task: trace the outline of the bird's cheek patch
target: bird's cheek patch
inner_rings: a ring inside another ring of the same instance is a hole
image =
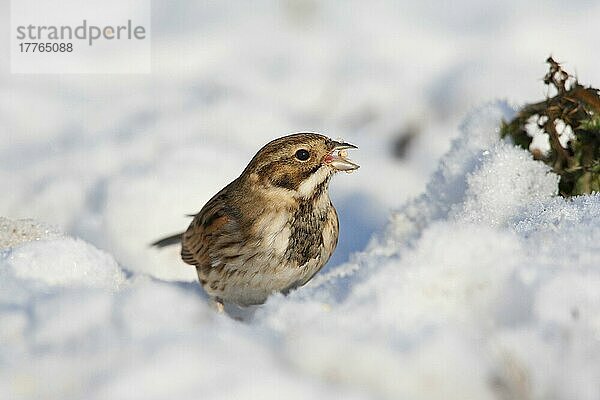
[[[287,189],[291,190],[295,190],[297,185],[289,174],[283,174],[275,177],[273,181],[273,185]]]

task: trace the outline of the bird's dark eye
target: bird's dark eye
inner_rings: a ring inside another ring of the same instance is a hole
[[[304,149],[299,149],[295,154],[295,156],[298,160],[303,161],[305,161],[309,159],[310,155],[309,151],[308,151]]]

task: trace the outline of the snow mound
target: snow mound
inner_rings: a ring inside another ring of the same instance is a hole
[[[23,244],[7,252],[3,259],[4,268],[10,268],[16,277],[24,279],[30,279],[39,281],[49,285],[66,286],[76,284],[95,287],[101,287],[109,289],[115,289],[125,281],[125,275],[112,256],[79,239],[65,238]]]
[[[551,173],[549,167],[542,163],[531,162],[531,156],[529,152],[503,142],[494,146],[488,151],[483,151],[481,159],[481,166],[467,177],[467,187],[464,203],[457,207],[456,216],[467,221],[481,223],[492,226],[497,225],[503,226],[524,207],[542,203],[551,196],[557,195],[559,177]]]
[[[64,236],[56,230],[30,220],[12,221],[3,217],[0,221],[0,242],[5,248],[0,254],[0,276],[4,277],[6,282],[8,276],[18,279],[28,280],[52,286],[66,286],[81,285],[116,290],[125,280],[125,275],[112,256],[81,240]]]
[[[311,283],[287,296],[275,295],[243,323],[213,312],[197,284],[161,281],[136,272],[124,285],[122,272],[111,257],[83,242],[69,238],[44,238],[4,250],[0,262],[0,354],[4,367],[0,372],[0,392],[13,399],[107,398],[282,398],[345,398],[478,399],[519,398],[594,399],[600,397],[600,341],[600,194],[566,200],[556,196],[556,176],[525,152],[498,138],[497,123],[514,111],[501,102],[482,107],[464,121],[462,133],[442,159],[425,192],[395,211],[388,225],[363,252],[354,254],[349,262],[317,276]]]

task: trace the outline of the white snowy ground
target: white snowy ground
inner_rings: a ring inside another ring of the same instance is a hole
[[[28,76],[7,74],[6,58],[0,62],[0,217],[0,264],[0,392],[2,398],[86,399],[247,398],[343,398],[480,399],[517,398],[598,399],[600,386],[600,195],[566,201],[555,196],[556,178],[524,152],[496,139],[499,119],[515,111],[504,102],[481,106],[494,97],[518,103],[542,98],[543,59],[551,52],[586,83],[600,84],[595,21],[600,20],[600,3],[583,1],[565,2],[484,2],[465,0],[442,5],[437,2],[315,2],[306,0],[273,2],[166,2],[154,5],[153,34],[154,73],[149,76]],[[189,220],[182,215],[197,211],[211,195],[236,176],[259,147],[272,138],[298,130],[318,131],[356,143],[361,149],[352,156],[363,166],[356,174],[335,177],[331,192],[341,218],[342,234],[335,258],[311,284],[287,297],[275,296],[245,324],[214,313],[207,305],[191,268],[178,261],[177,249],[157,251],[147,247],[153,239],[185,228]],[[393,159],[390,148],[396,136],[414,125],[421,131],[404,160]]]

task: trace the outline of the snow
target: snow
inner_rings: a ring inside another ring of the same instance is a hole
[[[352,260],[318,276],[314,282],[286,297],[277,294],[242,322],[215,313],[195,283],[170,283],[136,273],[126,275],[113,257],[80,240],[49,231],[31,222],[3,220],[5,226],[30,227],[29,239],[2,250],[1,351],[4,366],[0,378],[0,390],[14,398],[172,398],[190,398],[200,395],[218,398],[276,398],[286,392],[286,397],[413,398],[494,398],[508,394],[525,397],[596,398],[600,393],[596,384],[600,375],[596,356],[600,355],[600,295],[600,194],[567,200],[556,196],[556,176],[524,151],[497,137],[497,119],[509,110],[504,104],[490,104],[472,113],[421,196],[396,210],[388,226],[363,251],[352,256]],[[14,229],[2,229],[3,242]]]
[[[23,281],[30,280],[50,286],[64,286],[80,285],[117,290],[125,280],[125,275],[112,256],[79,239],[66,237],[55,230],[30,220],[11,221],[5,218],[0,218],[0,249],[3,268],[0,272],[0,276],[8,275]]]
[[[597,59],[591,50],[600,5],[580,0],[569,11],[559,2],[393,2],[318,3],[308,0],[179,3],[153,4],[153,75],[36,76],[8,75],[6,59],[0,60],[0,190],[0,394],[8,399],[323,398],[497,399],[502,398],[598,399],[600,387],[600,193],[566,200],[556,195],[557,177],[527,153],[498,138],[499,121],[514,114],[517,104],[542,98],[543,61],[551,52],[586,83],[600,82]],[[286,296],[275,295],[263,306],[239,312],[244,322],[214,312],[197,283],[195,271],[179,260],[178,249],[152,250],[148,243],[187,227],[187,217],[238,174],[260,146],[275,137],[299,130],[318,131],[360,146],[349,155],[362,166],[355,174],[335,176],[331,189],[341,222],[340,244],[333,260],[310,284]],[[394,158],[391,148],[402,132],[416,135],[403,159]],[[534,146],[544,149],[543,136]]]

